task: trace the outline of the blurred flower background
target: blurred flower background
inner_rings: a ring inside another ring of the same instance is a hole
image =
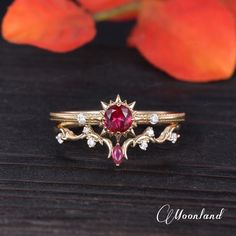
[[[2,35],[4,39],[12,43],[31,45],[57,53],[65,53],[80,47],[94,40],[97,33],[97,24],[102,21],[134,21],[135,23],[127,39],[127,46],[135,48],[139,51],[141,55],[155,67],[166,72],[174,78],[184,81],[193,82],[206,82],[230,79],[235,70],[236,60],[236,0],[14,0],[8,9],[2,21]]]

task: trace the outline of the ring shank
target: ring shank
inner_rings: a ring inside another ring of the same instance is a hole
[[[102,110],[98,110],[100,111],[74,111],[54,112],[50,113],[50,119],[54,121],[61,122],[69,122],[76,125],[76,123],[79,127],[79,124],[77,120],[77,116],[80,114],[84,115],[86,119],[86,124],[93,125],[100,125],[103,120],[104,116],[104,111]],[[158,119],[158,121],[157,125],[162,124],[167,124],[183,122],[185,119],[185,113],[172,112],[164,111],[134,111],[133,118],[133,119],[137,124],[150,124],[150,117],[153,115],[157,115]]]

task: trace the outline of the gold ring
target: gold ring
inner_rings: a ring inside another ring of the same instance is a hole
[[[180,136],[176,131],[179,129],[179,124],[185,120],[185,113],[181,113],[164,111],[140,111],[134,110],[135,102],[129,103],[125,100],[123,102],[118,94],[115,101],[110,101],[109,103],[101,102],[102,108],[101,110],[93,111],[74,111],[54,112],[50,113],[50,119],[57,122],[57,125],[59,132],[56,137],[57,141],[61,144],[65,141],[87,139],[87,143],[90,148],[94,147],[98,143],[102,145],[105,144],[108,148],[108,158],[112,157],[112,158],[117,167],[124,159],[128,159],[127,152],[128,147],[135,147],[137,144],[143,150],[147,149],[149,142],[162,144],[161,143],[168,141],[175,143]],[[157,138],[152,127],[150,127],[156,125],[167,125]],[[139,125],[149,125],[142,133],[136,136],[134,129]],[[77,127],[83,127],[81,134],[76,134],[72,129]],[[97,126],[101,127],[101,134],[95,132],[92,126]],[[111,137],[115,137],[116,144],[113,145]],[[123,136],[124,140],[122,146],[120,143]]]

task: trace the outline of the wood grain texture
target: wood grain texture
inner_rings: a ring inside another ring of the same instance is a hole
[[[123,48],[103,46],[90,46],[68,54],[56,55],[33,48],[15,46],[0,41],[0,197],[0,236],[57,235],[79,235],[84,236],[109,235],[113,236],[122,235],[158,235],[162,236],[171,235],[236,235],[236,149],[235,145],[236,135],[236,80],[207,84],[191,84],[178,82],[153,68],[140,57],[136,51]],[[91,151],[83,141],[58,145],[54,137],[53,125],[48,118],[49,111],[84,109],[96,109],[100,106],[99,101],[113,99],[117,93],[129,101],[137,100],[136,109],[170,110],[187,112],[187,121],[181,130],[182,140],[176,145],[151,145],[146,153],[137,148],[129,151],[129,160],[119,168],[114,168],[112,161],[106,160],[105,147],[97,147]],[[155,218],[158,208],[167,202],[175,208],[184,208],[189,212],[197,213],[204,207],[210,211],[217,211],[223,207],[227,209],[221,221],[185,221],[174,223],[168,226],[157,223]]]

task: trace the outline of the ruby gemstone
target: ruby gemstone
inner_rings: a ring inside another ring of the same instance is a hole
[[[104,117],[105,115],[105,120],[104,124],[107,129],[111,132],[115,133],[117,132],[121,132],[121,133],[126,131],[131,127],[132,123],[132,114],[129,108],[123,105],[117,106],[119,105],[111,105],[106,111]]]
[[[113,147],[112,154],[112,158],[114,162],[117,166],[120,165],[120,164],[122,161],[124,157],[124,156],[121,146],[118,144],[117,143],[115,147]]]

